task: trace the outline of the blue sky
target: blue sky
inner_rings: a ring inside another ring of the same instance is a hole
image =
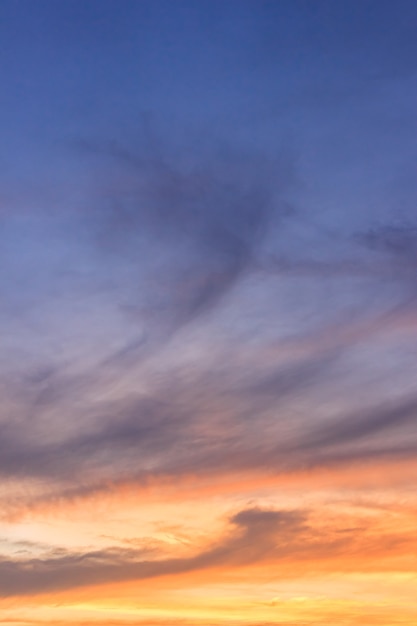
[[[349,323],[358,324],[413,308],[414,281],[411,270],[415,254],[415,72],[414,3],[393,3],[301,2],[123,2],[5,2],[2,6],[3,101],[1,122],[2,148],[3,331],[9,351],[2,367],[7,377],[12,362],[20,373],[31,367],[63,377],[67,368],[85,367],[95,369],[125,354],[140,368],[163,357],[159,354],[180,338],[183,344],[223,333],[230,324],[236,333],[235,345],[300,337]],[[123,358],[120,372],[112,372],[115,381],[124,377]],[[201,348],[201,363],[208,354]]]

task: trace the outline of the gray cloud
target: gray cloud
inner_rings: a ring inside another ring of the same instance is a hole
[[[293,363],[289,363],[275,370],[271,371],[271,367],[262,378],[256,373],[252,372],[252,380],[248,381],[241,393],[246,393],[254,399],[257,397],[262,397],[270,401],[274,398],[278,402],[289,396],[299,394],[315,384],[319,384],[326,375],[329,376],[332,369],[337,362],[341,351],[336,349],[328,350],[324,349],[323,352],[319,351],[310,358],[300,359]]]
[[[0,595],[4,597],[15,595],[33,594],[82,586],[127,580],[138,580],[211,568],[226,564],[236,567],[244,566],[274,555],[278,558],[299,549],[302,535],[305,530],[305,514],[295,511],[268,511],[256,509],[248,509],[240,512],[231,518],[233,532],[222,539],[218,544],[192,557],[149,561],[141,559],[141,552],[127,549],[110,549],[79,554],[71,554],[52,556],[40,559],[14,560],[0,559]]]
[[[369,229],[368,231],[358,235],[359,241],[372,250],[381,252],[388,253],[400,259],[417,259],[417,228],[414,224],[400,223],[396,224],[389,224]]]
[[[107,379],[95,381],[77,387],[76,381],[69,379],[65,395],[65,380],[59,382],[60,394],[50,393],[48,403],[39,407],[35,423],[22,429],[22,421],[2,423],[0,442],[0,471],[4,477],[48,477],[48,485],[44,493],[31,496],[30,491],[3,498],[4,511],[44,501],[82,497],[114,487],[121,482],[143,483],[156,478],[171,480],[190,474],[204,476],[220,473],[264,469],[278,473],[308,466],[324,466],[375,457],[409,457],[415,455],[417,447],[406,433],[416,416],[416,402],[414,397],[354,413],[327,417],[325,425],[314,412],[311,420],[305,409],[296,422],[290,416],[292,403],[317,402],[344,372],[338,370],[344,349],[329,350],[324,344],[324,349],[309,351],[307,356],[278,367],[255,359],[228,369],[226,365],[218,371],[204,368],[197,372],[177,369],[151,381],[148,392],[140,394],[131,391],[118,399],[98,399]],[[48,421],[42,427],[43,411],[62,417],[52,423],[59,433],[60,424],[67,414],[75,416],[75,428],[64,437],[50,437],[47,428],[52,427]],[[396,432],[397,440],[388,442],[380,436]],[[79,407],[70,403],[74,395],[79,397]]]
[[[403,296],[402,301],[395,308],[400,309],[414,308],[416,303],[416,285],[415,270],[417,259],[417,228],[413,222],[409,221],[387,223],[371,228],[361,233],[357,234],[356,239],[360,244],[374,254],[379,256],[385,264],[386,277],[407,289],[407,293]]]
[[[89,380],[78,376],[66,379],[57,372],[35,384],[41,386],[40,395],[30,393],[26,399],[28,415],[16,421],[6,421],[1,426],[0,453],[0,472],[5,476],[48,476],[55,485],[61,482],[63,491],[71,491],[71,484],[78,481],[81,492],[100,482],[124,480],[143,480],[152,475],[176,476],[190,472],[201,473],[263,464],[263,454],[254,459],[262,444],[267,450],[279,440],[279,432],[263,444],[260,437],[253,439],[253,420],[258,424],[258,434],[272,423],[279,423],[276,414],[293,398],[308,392],[330,375],[331,369],[339,357],[338,352],[325,351],[281,366],[252,362],[221,367],[218,371],[202,367],[200,371],[192,372],[178,368],[154,380],[151,375],[148,393],[138,394],[131,390],[118,399],[99,399],[106,387],[108,364],[103,365],[104,373],[99,368]],[[67,415],[75,421],[74,427],[64,437],[59,434]],[[116,370],[114,376],[117,381],[124,371]]]
[[[369,438],[387,430],[400,427],[417,420],[417,399],[413,396],[412,398],[391,403],[391,406],[379,405],[369,410],[364,409],[359,415],[351,415],[335,422],[329,423],[324,427],[315,431],[310,437],[308,445],[318,449],[323,446],[340,445],[345,445],[356,441],[365,440],[369,440]]]
[[[254,507],[241,510],[229,518],[229,526],[222,536],[213,542],[211,546],[192,556],[182,557],[159,558],[152,545],[152,551],[118,547],[86,552],[66,552],[59,549],[40,558],[0,558],[0,597],[23,596],[87,586],[133,580],[137,581],[172,575],[180,575],[204,570],[209,571],[226,565],[229,570],[259,563],[281,564],[287,577],[286,563],[289,558],[292,564],[303,563],[303,567],[317,571],[320,562],[344,554],[362,553],[365,547],[381,545],[396,545],[405,539],[396,535],[369,537],[367,524],[360,526],[337,527],[331,532],[313,526],[309,520],[309,514],[302,510],[268,510]],[[150,560],[150,553],[155,557]]]
[[[195,145],[187,157],[166,147],[161,156],[152,156],[160,147],[147,146],[146,153],[121,146],[115,142],[97,143],[87,144],[87,154],[108,162],[109,177],[121,170],[127,179],[121,186],[116,182],[97,199],[97,208],[90,222],[96,233],[96,239],[103,255],[111,255],[115,264],[130,263],[137,268],[136,287],[132,284],[130,310],[147,321],[147,339],[158,336],[164,341],[175,331],[213,309],[244,275],[256,266],[257,256],[269,224],[288,218],[289,208],[282,196],[292,182],[292,176],[282,162],[275,163],[256,155],[222,149],[195,151]]]

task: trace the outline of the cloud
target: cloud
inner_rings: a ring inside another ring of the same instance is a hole
[[[190,372],[187,366],[177,367],[162,374],[148,374],[143,383],[145,389],[141,394],[128,387],[118,397],[105,392],[109,384],[108,364],[98,367],[90,377],[78,375],[66,377],[55,371],[33,384],[40,389],[39,393],[28,393],[25,377],[22,392],[16,387],[15,392],[26,398],[25,415],[14,421],[6,421],[1,425],[0,454],[0,473],[7,478],[48,477],[48,488],[71,494],[73,487],[81,493],[100,486],[121,481],[145,481],[155,477],[173,478],[190,474],[207,475],[213,472],[239,470],[251,467],[264,467],[265,459],[258,449],[271,450],[280,440],[279,432],[264,442],[261,434],[275,424],[275,430],[280,421],[279,413],[290,401],[322,384],[328,379],[339,356],[338,350],[332,351],[325,347],[323,353],[314,353],[277,366],[270,357],[266,360],[262,351],[253,354],[248,362],[237,359],[234,365],[223,367],[217,370],[200,362],[199,369]],[[117,368],[110,381],[113,385],[124,372]],[[144,373],[139,370],[128,371],[133,381]],[[258,426],[258,433],[254,439],[253,427],[254,415]],[[32,417],[31,428],[21,428]],[[70,429],[65,433],[66,422],[71,416]]]
[[[79,554],[70,554],[48,557],[40,559],[0,560],[0,595],[4,597],[15,595],[27,595],[60,590],[83,586],[130,580],[139,580],[224,566],[237,567],[245,566],[270,557],[272,552],[278,557],[291,551],[297,543],[304,528],[305,514],[295,511],[267,511],[255,508],[241,511],[230,519],[233,531],[212,547],[192,557],[186,558],[173,558],[162,560],[142,560],[140,551],[119,548],[95,551]]]
[[[244,275],[256,266],[257,257],[269,225],[287,219],[289,211],[284,195],[293,180],[287,166],[243,151],[201,147],[197,152],[194,145],[185,158],[183,149],[178,152],[167,146],[161,149],[154,139],[145,149],[124,147],[116,142],[83,142],[82,150],[89,158],[93,156],[101,162],[106,183],[100,182],[96,201],[97,207],[90,222],[102,255],[111,255],[116,265],[128,261],[136,270],[136,287],[141,293],[132,298],[130,309],[148,322],[147,338],[159,336],[164,341],[177,330],[214,309]]]
[[[3,477],[29,481],[43,478],[44,491],[38,498],[68,497],[108,488],[113,484],[192,475],[197,476],[252,470],[283,472],[303,467],[338,463],[330,448],[339,445],[341,462],[378,454],[415,454],[413,441],[392,443],[370,440],[399,424],[405,426],[413,420],[403,406],[365,411],[356,417],[347,406],[344,419],[331,414],[323,427],[319,406],[325,406],[333,383],[342,386],[341,377],[354,375],[344,360],[352,347],[396,325],[392,315],[364,315],[359,305],[355,319],[337,300],[346,287],[340,278],[377,280],[384,276],[385,265],[351,257],[341,258],[336,248],[316,260],[295,241],[292,257],[269,255],[268,245],[280,246],[281,236],[292,219],[285,196],[292,180],[291,167],[254,154],[210,147],[177,150],[161,145],[152,138],[143,147],[97,142],[83,148],[98,173],[94,181],[95,204],[71,223],[75,232],[83,225],[82,243],[68,245],[68,255],[84,250],[83,260],[91,257],[91,274],[83,285],[102,281],[104,297],[98,301],[98,323],[116,309],[119,314],[114,320],[121,326],[119,341],[111,343],[112,325],[101,337],[102,352],[70,361],[68,345],[80,347],[95,324],[81,336],[61,338],[59,327],[54,358],[23,367],[15,377],[6,362],[4,417],[0,423],[0,472]],[[404,231],[392,230],[363,235],[367,250],[381,246],[385,256],[404,254],[410,262],[415,247]],[[323,300],[316,286],[328,277],[333,278],[337,294]],[[274,292],[257,320],[249,307],[267,291]],[[222,312],[233,302],[233,316],[222,329]],[[72,324],[71,300],[81,293],[75,289],[64,303]],[[48,306],[54,299],[40,288],[37,298]],[[290,312],[279,306],[291,294]],[[366,441],[361,450],[352,450],[352,442]],[[311,323],[310,306],[313,299],[315,318]],[[355,300],[357,291],[348,294],[349,304]],[[49,278],[54,272],[48,256]],[[253,290],[244,291],[251,278]],[[240,324],[247,334],[239,338]],[[272,275],[276,282],[263,285]],[[364,395],[367,407],[373,402]],[[306,282],[296,282],[301,274]]]
[[[0,451],[0,471],[5,478],[28,480],[42,478],[42,490],[33,493],[30,489],[3,495],[3,510],[50,500],[69,500],[116,488],[120,483],[146,484],[155,480],[172,481],[189,476],[202,477],[249,471],[284,473],[307,467],[326,467],[375,458],[408,458],[416,454],[416,446],[406,433],[415,418],[416,401],[414,397],[353,412],[347,405],[342,418],[339,410],[322,419],[318,404],[346,372],[343,366],[344,342],[337,338],[335,348],[322,340],[323,348],[307,345],[306,353],[296,351],[291,360],[287,355],[280,365],[275,364],[274,354],[265,353],[265,348],[251,353],[249,360],[241,360],[238,355],[217,369],[199,362],[200,369],[191,370],[185,365],[150,375],[142,383],[145,389],[141,394],[128,387],[120,395],[105,394],[109,384],[107,364],[95,371],[91,380],[64,378],[52,374],[37,384],[53,386],[37,407],[36,418],[30,428],[22,428],[22,420],[4,422],[1,426]],[[74,427],[67,433],[60,433],[70,416]],[[142,370],[128,370],[134,381],[144,375]],[[301,401],[303,408],[301,414],[293,413]],[[307,410],[306,403],[315,403],[318,407]],[[114,375],[117,382],[122,372],[116,368]],[[395,428],[396,440],[390,437]],[[56,394],[53,389],[55,382],[58,386]],[[215,363],[222,359],[216,354]],[[30,396],[28,410],[32,408]]]
[[[286,397],[299,394],[315,384],[320,384],[326,376],[329,376],[332,369],[337,362],[341,351],[338,349],[329,349],[325,346],[323,351],[318,350],[310,357],[298,359],[294,362],[290,362],[276,369],[270,368],[261,376],[255,372],[252,373],[252,380],[247,382],[245,388],[241,391],[254,399],[258,397],[280,401]]]
[[[417,418],[417,399],[413,397],[408,399],[401,398],[398,402],[392,402],[391,406],[379,405],[369,410],[364,409],[357,415],[350,415],[338,421],[334,421],[321,428],[316,430],[311,434],[307,445],[319,449],[323,447],[337,445],[342,446],[364,440],[369,442],[369,438],[391,429],[398,429],[402,426],[415,422]],[[394,444],[391,451],[394,451]]]
[[[365,232],[358,235],[358,239],[371,250],[387,253],[396,257],[404,260],[417,258],[417,227],[410,223],[390,224],[372,228]]]
[[[281,510],[252,507],[241,510],[230,517],[228,526],[221,536],[212,542],[210,546],[190,556],[158,558],[157,550],[141,550],[117,547],[83,552],[71,552],[59,549],[46,554],[41,558],[0,558],[0,597],[32,595],[54,592],[81,587],[128,581],[138,581],[167,576],[179,576],[197,572],[205,572],[208,580],[212,577],[217,580],[220,570],[232,571],[237,569],[261,565],[280,577],[280,571],[287,579],[290,574],[289,569],[316,572],[328,567],[329,562],[335,563],[338,570],[345,568],[350,572],[353,564],[358,571],[370,571],[391,553],[399,567],[401,555],[407,554],[405,568],[408,563],[408,541],[413,541],[412,533],[398,535],[375,525],[371,518],[360,523],[342,518],[324,526],[305,510]],[[366,563],[357,557],[365,553],[373,556]]]
[[[386,264],[386,277],[407,288],[408,292],[403,300],[396,308],[402,308],[415,307],[416,288],[415,271],[415,266],[417,259],[417,228],[413,222],[405,221],[401,222],[394,222],[371,228],[366,231],[357,234],[356,240],[371,252],[380,256]]]

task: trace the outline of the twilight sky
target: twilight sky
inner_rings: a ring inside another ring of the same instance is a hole
[[[417,177],[417,4],[412,0],[3,0],[0,4],[0,339],[0,624],[6,626],[378,626],[411,626],[417,623],[416,583],[417,463]]]

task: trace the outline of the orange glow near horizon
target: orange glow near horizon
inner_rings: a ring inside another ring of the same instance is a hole
[[[137,489],[131,485],[71,502],[48,503],[25,511],[11,522],[1,522],[2,533],[11,543],[14,558],[28,563],[37,558],[57,560],[57,568],[67,566],[58,559],[71,553],[119,550],[123,563],[100,584],[83,578],[82,583],[71,575],[51,593],[33,593],[0,599],[1,624],[53,624],[71,626],[96,626],[140,624],[144,626],[179,624],[208,625],[214,623],[221,625],[280,624],[284,626],[308,623],[327,625],[333,623],[355,626],[412,626],[417,618],[415,598],[415,530],[417,499],[406,479],[402,497],[398,497],[398,483],[405,468],[384,468],[391,475],[392,487],[371,485],[372,478],[342,469],[330,477],[320,472],[304,473],[287,479],[268,477],[225,481],[223,488],[217,479],[212,485],[202,480],[201,491],[205,498],[197,504],[197,484],[187,480],[176,501],[173,486]],[[262,517],[262,511],[300,512],[301,517],[275,525]],[[161,568],[152,574],[129,573],[132,560],[159,562]],[[237,525],[241,510],[254,511],[253,526]]]

